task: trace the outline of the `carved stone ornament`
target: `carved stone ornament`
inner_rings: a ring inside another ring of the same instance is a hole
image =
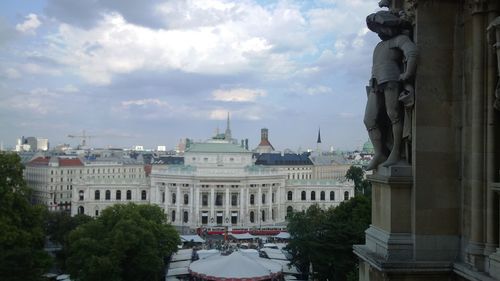
[[[490,24],[487,29],[488,40],[489,44],[490,44],[495,48],[497,57],[497,71],[499,78],[499,79],[496,86],[494,103],[493,105],[495,109],[500,110],[500,17],[496,17]]]

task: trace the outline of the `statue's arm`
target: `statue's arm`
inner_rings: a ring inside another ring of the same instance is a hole
[[[406,64],[405,70],[400,76],[400,81],[405,81],[410,79],[415,76],[417,65],[417,46],[411,41],[409,37],[405,36],[400,36],[399,44],[398,44],[403,53]]]

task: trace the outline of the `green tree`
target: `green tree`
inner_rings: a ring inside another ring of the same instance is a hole
[[[368,227],[371,220],[371,213],[370,200],[365,196],[356,196],[350,200],[342,203],[337,208],[331,208],[325,211],[314,205],[309,208],[306,212],[295,212],[289,216],[288,230],[291,236],[288,249],[292,255],[292,262],[297,263],[302,270],[308,270],[310,263],[312,266],[314,279],[323,280],[347,280],[348,276],[353,274],[357,267],[357,259],[352,252],[352,244],[364,244],[364,232]]]
[[[40,280],[42,276],[51,265],[51,260],[47,253],[43,249],[45,238],[43,224],[43,219],[47,210],[43,207],[30,205],[30,190],[27,186],[23,178],[23,167],[17,154],[0,152],[0,280],[14,281],[15,280]]]
[[[69,213],[65,212],[48,212],[45,221],[45,230],[47,235],[51,242],[55,243],[63,248],[56,253],[56,259],[57,267],[63,271],[66,271],[66,260],[68,256],[69,242],[69,235],[71,231],[75,229],[80,225],[88,222],[93,219],[86,215],[80,214],[72,217]]]
[[[371,183],[367,180],[365,178],[365,174],[364,170],[360,167],[354,165],[350,167],[346,173],[345,178],[354,182],[355,188],[355,195],[363,194],[366,195],[370,196],[371,192]]]
[[[158,280],[162,277],[164,266],[164,259],[177,249],[177,245],[180,241],[179,236],[172,226],[167,224],[165,215],[159,207],[150,205],[120,204],[105,209],[99,217],[80,226],[70,233],[69,240],[70,249],[67,264],[70,275],[78,280],[124,280]]]

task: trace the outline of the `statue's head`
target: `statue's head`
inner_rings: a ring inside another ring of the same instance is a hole
[[[390,8],[391,2],[391,0],[380,0],[378,4],[380,8],[381,8],[385,7]]]
[[[404,24],[400,18],[394,14],[388,11],[380,11],[370,14],[366,19],[367,27],[372,31],[378,34],[382,40],[387,40],[401,34],[401,29]]]

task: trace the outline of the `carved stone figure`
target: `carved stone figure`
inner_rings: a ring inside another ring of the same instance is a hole
[[[496,17],[490,24],[487,29],[488,33],[488,40],[491,45],[495,48],[497,56],[497,61],[498,73],[500,73],[500,17]],[[495,109],[500,111],[500,77],[496,85],[494,105],[493,103],[493,105]]]
[[[407,105],[413,103],[413,88],[411,83],[416,71],[417,48],[408,35],[402,33],[411,25],[390,11],[380,11],[367,16],[367,27],[383,40],[376,45],[373,55],[372,76],[367,90],[368,98],[365,111],[364,122],[374,149],[375,154],[366,169],[370,170],[374,169],[380,164],[387,167],[398,163],[401,159],[403,132],[403,103]],[[392,146],[387,144],[392,142]]]

